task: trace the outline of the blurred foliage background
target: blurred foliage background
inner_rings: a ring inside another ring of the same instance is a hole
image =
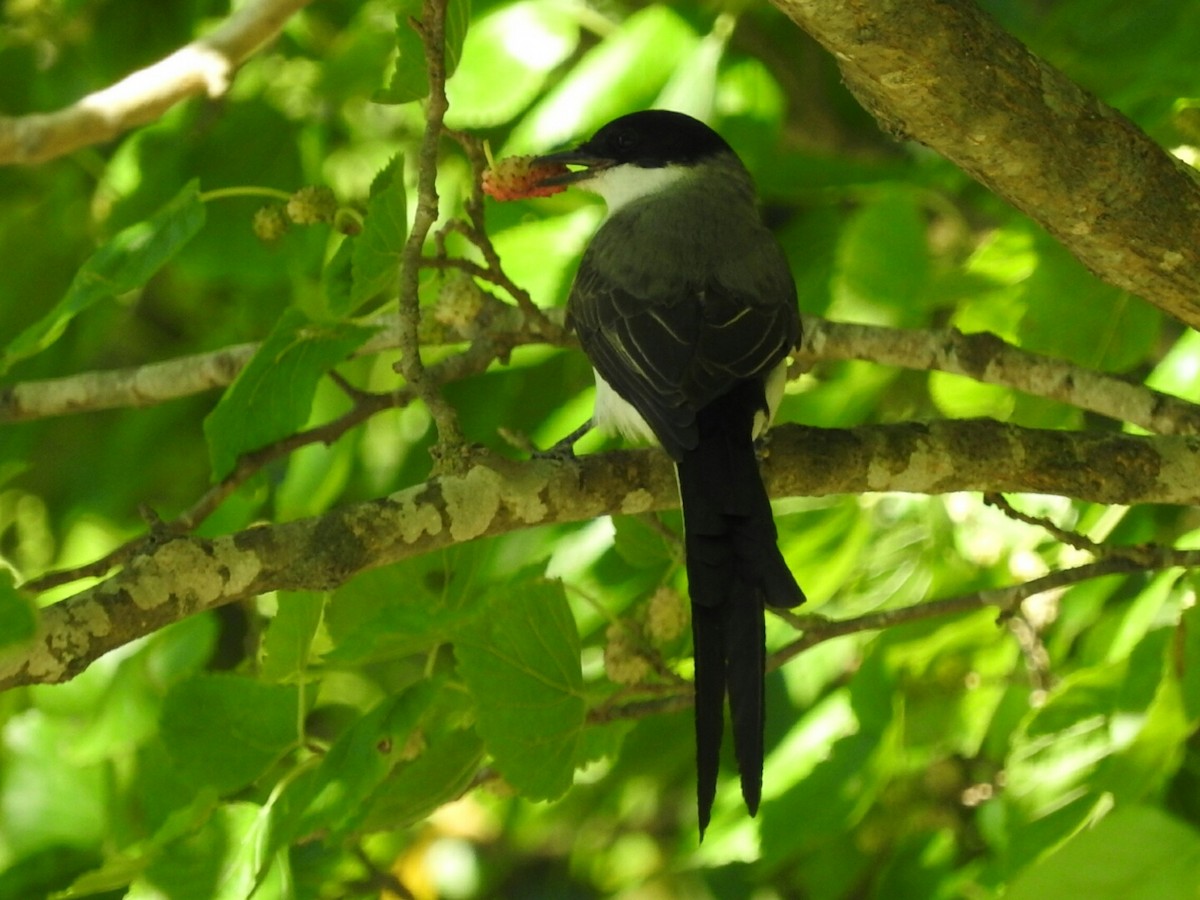
[[[690,710],[582,724],[583,710],[649,695],[690,672],[678,547],[651,521],[621,518],[530,530],[367,573],[329,594],[278,595],[186,620],[101,660],[72,682],[0,695],[0,897],[411,897],[1196,898],[1200,875],[1200,628],[1191,573],[1113,576],[1033,599],[1008,626],[986,611],[840,638],[812,648],[769,677],[766,798],[757,821],[746,819],[732,779],[723,780],[707,841],[696,844]],[[450,16],[462,53],[448,88],[448,125],[488,139],[496,155],[556,149],[628,110],[667,105],[711,121],[743,155],[794,268],[803,313],[907,329],[955,326],[1198,399],[1196,336],[1146,303],[1096,280],[1036,226],[931,152],[883,136],[841,87],[833,60],[766,4],[585,5],[561,0],[454,1]],[[322,0],[290,20],[280,38],[248,62],[219,102],[189,102],[120,140],[37,166],[0,168],[0,344],[10,349],[1,385],[168,360],[321,323],[341,356],[358,341],[357,324],[394,304],[387,290],[348,306],[338,286],[340,233],[319,223],[261,242],[251,228],[263,198],[220,189],[330,187],[341,206],[365,212],[372,187],[412,207],[424,70],[403,0]],[[0,557],[21,579],[91,561],[144,530],[139,503],[171,519],[204,492],[254,416],[230,391],[216,420],[217,394],[0,426]],[[837,618],[1011,584],[1078,563],[1081,553],[969,496],[863,495],[779,501],[780,540],[817,613]],[[1200,7],[1188,0],[980,0],[1007,28],[1190,164],[1200,143]],[[10,116],[62,107],[185,44],[229,12],[216,0],[5,0],[0,25],[0,110]],[[257,473],[200,526],[205,535],[305,516],[421,482],[430,472],[431,419],[421,406],[380,412],[329,446],[308,446]],[[1055,430],[1123,427],[1060,404],[954,376],[838,361],[792,383],[780,419],[833,428],[876,422],[982,415]],[[549,446],[590,412],[591,370],[577,351],[535,344],[446,391],[470,440],[511,455],[501,426]],[[543,307],[561,306],[579,253],[602,215],[595,201],[568,195],[486,207],[488,230],[509,274]],[[95,248],[160,211],[196,180],[204,223],[151,278],[69,314],[23,359],[10,351],[56,307]],[[1059,497],[1014,497],[1018,507],[1113,544],[1197,545],[1194,509],[1104,508]],[[521,649],[534,631],[544,638],[546,671],[560,671],[571,739],[540,744],[523,709],[524,673],[488,668],[487,646]],[[472,174],[460,147],[446,140],[438,172],[443,216],[460,215]],[[395,388],[395,352],[340,363],[339,376],[365,390]],[[325,378],[302,401],[309,425],[347,410],[347,395]],[[456,275],[424,272],[422,302],[434,304]],[[773,648],[796,636],[783,622],[769,622]],[[79,581],[38,598],[44,604],[79,590]]]

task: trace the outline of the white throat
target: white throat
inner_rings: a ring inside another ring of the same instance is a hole
[[[623,164],[596,171],[594,175],[578,183],[579,187],[601,196],[604,200],[610,215],[629,203],[663,191],[689,175],[691,170],[687,167],[676,165],[651,168],[644,168],[628,164]]]

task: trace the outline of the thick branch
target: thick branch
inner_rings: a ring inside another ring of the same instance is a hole
[[[0,689],[27,683],[65,681],[102,654],[191,614],[273,590],[332,589],[362,570],[392,563],[474,539],[557,522],[579,521],[607,514],[637,514],[678,504],[673,467],[662,452],[646,450],[599,454],[568,464],[549,461],[519,462],[484,456],[465,474],[440,477],[382,499],[338,509],[323,516],[256,528],[212,540],[183,536],[155,545],[116,576],[42,611],[42,636],[26,655],[0,662]],[[786,425],[774,430],[764,471],[773,497],[878,491],[937,493],[962,490],[1055,493],[1101,503],[1200,504],[1200,438],[1038,431],[982,420],[825,430]]]
[[[70,106],[52,113],[0,118],[0,164],[43,162],[86,146],[107,141],[136,126],[156,120],[173,105],[189,97],[203,93],[213,99],[225,93],[234,69],[280,30],[288,18],[312,0],[257,0],[236,11],[211,33],[113,85],[85,97]]]
[[[773,0],[774,4],[834,55],[855,97],[892,133],[927,144],[1044,226],[1081,261],[1108,282],[1143,297],[1193,327],[1200,327],[1200,189],[1193,172],[1157,145],[1124,116],[1096,99],[1029,51],[970,0],[851,0],[835,3],[824,0]]]

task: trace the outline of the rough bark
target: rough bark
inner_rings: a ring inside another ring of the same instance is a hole
[[[187,536],[150,544],[128,567],[100,583],[42,611],[40,635],[27,652],[0,660],[0,691],[20,684],[67,681],[104,653],[194,613],[276,590],[331,590],[359,572],[479,538],[546,524],[584,520],[607,514],[637,514],[673,507],[679,502],[672,464],[660,451],[644,450],[598,454],[571,463],[514,461],[481,456],[465,474],[444,476],[377,500],[337,509],[318,517],[250,529],[213,540]],[[1033,430],[987,420],[881,425],[839,431],[785,425],[773,430],[763,471],[772,497],[896,491],[936,494],[955,491],[1030,492],[1061,494],[1096,503],[1200,503],[1200,437],[1157,437]]]
[[[970,0],[773,0],[774,4],[836,57],[848,87],[889,133],[926,144],[1041,224],[1098,276],[1149,301],[1189,325],[1200,328],[1200,189],[1195,172],[1165,151],[1121,113],[1109,107],[1034,54]]]

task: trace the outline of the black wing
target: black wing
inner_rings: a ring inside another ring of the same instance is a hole
[[[568,303],[568,315],[593,366],[610,385],[642,415],[669,454],[676,459],[697,443],[695,413],[739,382],[766,373],[782,360],[799,339],[799,322],[794,285],[784,257],[769,234],[753,253],[718,264],[695,266],[673,285],[657,277],[638,278],[604,265],[607,256],[601,232],[585,254]]]

